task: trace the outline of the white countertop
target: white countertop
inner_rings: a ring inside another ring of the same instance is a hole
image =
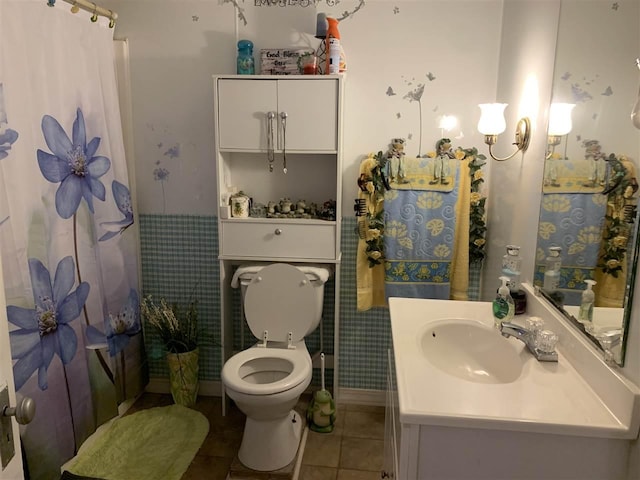
[[[476,320],[490,326],[494,325],[490,302],[469,302],[445,300],[390,298],[389,302],[395,360],[400,419],[401,423],[506,430],[610,438],[628,439],[637,437],[637,429],[617,417],[562,354],[562,345],[558,347],[559,359],[557,363],[537,361],[521,341],[514,338],[504,339],[514,345],[523,361],[522,375],[512,383],[498,384],[477,383],[454,377],[433,366],[422,354],[419,335],[430,322],[447,318]],[[527,315],[514,317],[516,323],[523,322]]]

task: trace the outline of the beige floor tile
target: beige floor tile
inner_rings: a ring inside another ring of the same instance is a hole
[[[336,468],[323,467],[310,465],[302,465],[299,475],[299,480],[336,480],[337,472]]]
[[[337,480],[380,480],[380,472],[366,471],[357,470],[339,469],[338,471]]]
[[[229,474],[230,480],[292,480],[296,463],[296,458],[294,458],[290,464],[276,471],[255,471],[248,468],[241,463],[238,457],[235,457],[232,462],[230,467]]]
[[[181,480],[201,480],[205,479],[210,480],[225,480],[228,473],[231,460],[230,458],[215,457],[197,455],[183,476]]]
[[[347,411],[354,411],[363,412],[376,413],[384,415],[385,411],[385,407],[376,405],[365,405],[348,404],[346,407]]]
[[[347,410],[345,416],[344,431],[350,437],[373,438],[381,439],[384,438],[385,422],[385,417],[384,412],[370,411],[355,411]]]
[[[143,393],[141,397],[127,410],[126,415],[131,414],[136,412],[142,410],[150,408],[166,406],[173,404],[173,400],[170,394]]]
[[[217,431],[234,430],[242,432],[245,424],[246,416],[232,403],[228,406],[225,417],[221,415],[221,403],[219,402],[207,415],[210,423],[210,429]]]
[[[309,465],[329,467],[338,467],[340,455],[341,443],[341,437],[333,433],[325,434],[309,431],[304,451],[303,462],[304,465]]]
[[[384,442],[384,408],[375,406],[347,405],[341,404],[337,406],[336,424],[333,432],[324,434],[309,431],[299,480],[378,480],[382,466]],[[194,408],[204,414],[209,420],[211,430],[182,480],[221,480],[225,479],[236,456],[241,441],[245,420],[244,414],[231,402],[224,418],[221,414],[221,397],[212,397],[200,396]],[[129,414],[143,409],[169,405],[173,403],[171,395],[146,393],[130,408]],[[304,412],[312,396],[307,395],[302,397],[296,408],[299,412]],[[284,478],[279,475],[285,472],[272,472],[265,477],[269,480]],[[257,478],[264,479],[263,475]]]
[[[376,471],[378,472],[382,469],[383,459],[384,440],[376,439],[360,438],[343,436],[342,442],[339,468],[344,469]]]
[[[336,419],[334,425],[334,429],[332,434],[339,436],[343,434],[346,409],[336,405]]]
[[[219,457],[230,458],[230,459],[234,458],[238,451],[242,437],[242,431],[230,429],[226,430],[222,430],[210,429],[210,430],[201,447],[198,453],[199,455]]]

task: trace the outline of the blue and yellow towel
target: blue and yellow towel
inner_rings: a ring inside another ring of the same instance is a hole
[[[606,209],[606,196],[601,194],[565,193],[561,194],[543,194],[538,235],[538,245],[536,255],[535,283],[542,286],[544,273],[544,261],[551,246],[561,246],[563,262],[559,289],[564,295],[564,303],[568,305],[579,305],[582,291],[585,287],[584,279],[594,278],[597,266],[602,236],[603,222]]]
[[[389,181],[391,189],[408,190],[416,190],[450,192],[454,189],[458,164],[459,160],[455,159],[438,157],[434,158],[427,157],[411,158],[404,157],[401,161],[394,158],[389,160],[388,169],[389,173]]]
[[[456,234],[457,204],[460,187],[460,161],[452,161],[451,192],[395,189],[386,193],[385,200],[385,280],[387,297],[394,296],[420,298],[449,299],[451,294],[452,264],[456,247]],[[467,242],[468,240],[468,221],[467,223]]]

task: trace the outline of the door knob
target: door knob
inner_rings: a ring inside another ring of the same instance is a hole
[[[7,405],[2,406],[2,416],[10,417],[11,416],[15,416],[17,422],[22,425],[30,423],[34,419],[36,408],[35,401],[29,397],[24,397],[17,403],[16,407],[10,407]]]

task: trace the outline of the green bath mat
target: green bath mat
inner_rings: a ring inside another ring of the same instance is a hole
[[[85,443],[76,457],[66,465],[66,470],[76,475],[101,478],[107,480],[180,480],[202,444],[209,430],[209,424],[207,418],[197,411],[178,405],[143,410],[117,419],[100,435],[93,441]]]

